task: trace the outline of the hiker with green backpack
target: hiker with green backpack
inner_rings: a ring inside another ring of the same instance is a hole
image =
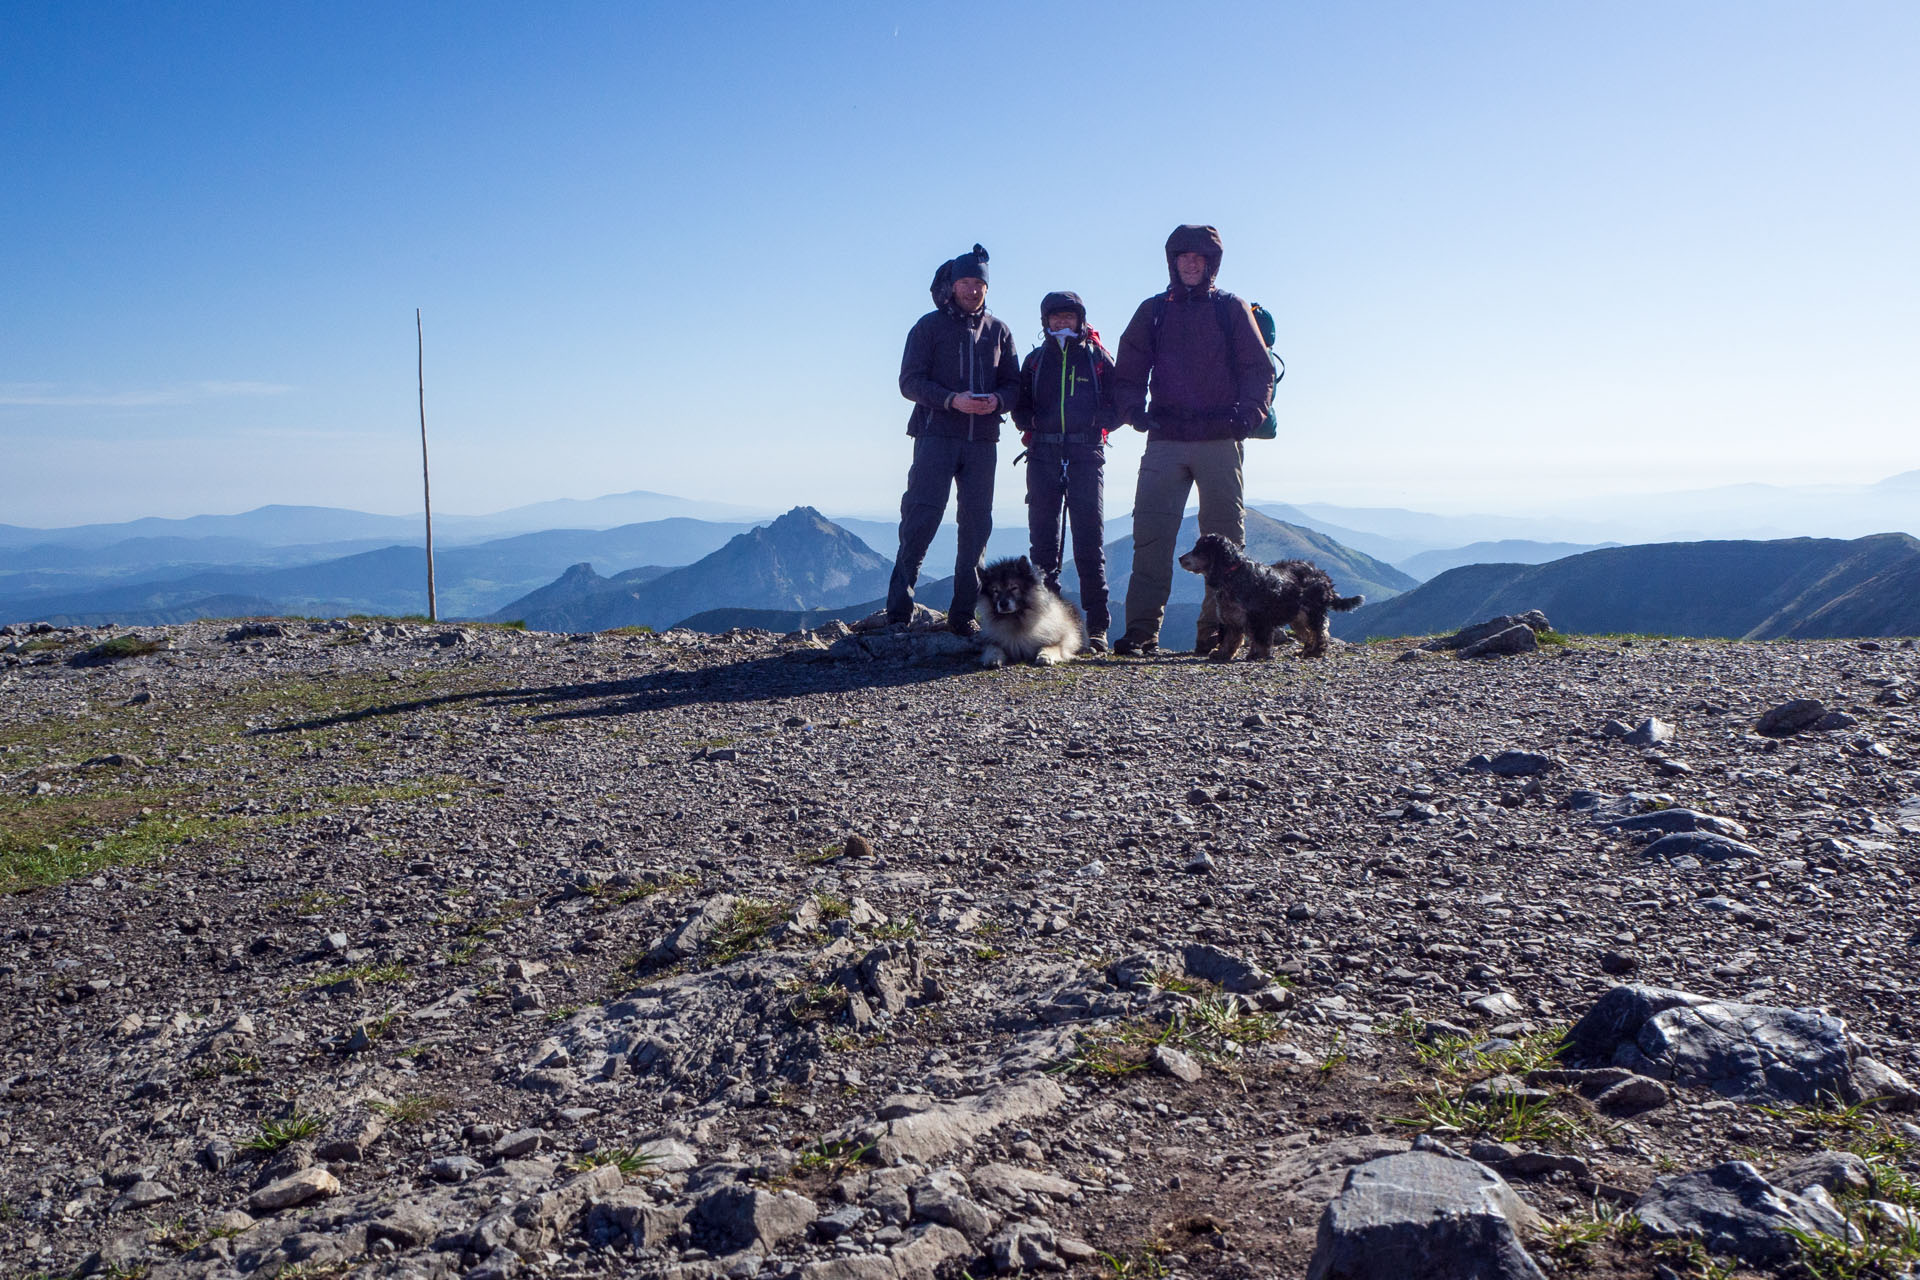
[[[1198,488],[1200,534],[1218,534],[1238,545],[1244,545],[1243,440],[1273,436],[1272,401],[1280,367],[1271,352],[1271,317],[1263,327],[1253,306],[1214,287],[1221,260],[1221,236],[1212,226],[1182,225],[1165,242],[1170,288],[1142,303],[1121,337],[1114,383],[1120,419],[1149,435],[1138,477],[1134,507],[1134,563],[1125,601],[1126,631],[1114,647],[1116,654],[1155,654],[1171,586],[1176,541],[1189,493]],[[1195,652],[1210,653],[1219,639],[1218,605],[1209,591],[1197,627]]]

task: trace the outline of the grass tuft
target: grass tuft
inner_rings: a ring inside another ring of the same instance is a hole
[[[257,1134],[241,1145],[243,1150],[263,1155],[273,1154],[294,1142],[312,1137],[321,1131],[325,1123],[323,1118],[297,1108],[287,1116],[263,1122]]]

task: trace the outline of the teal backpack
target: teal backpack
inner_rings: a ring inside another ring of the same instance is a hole
[[[1273,349],[1277,328],[1272,314],[1258,303],[1249,303],[1258,330],[1265,344],[1267,356],[1274,370],[1274,383],[1276,388],[1285,375],[1285,363]],[[1278,432],[1277,402],[1271,405],[1264,420],[1248,432],[1246,438],[1264,440],[1276,439]],[[1215,294],[1216,317],[1231,344],[1234,328],[1220,308],[1231,305],[1233,299]],[[1164,316],[1169,299],[1165,293],[1156,298],[1153,313],[1153,325],[1156,335]]]

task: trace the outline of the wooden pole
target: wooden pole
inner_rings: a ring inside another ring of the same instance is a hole
[[[420,309],[416,308],[416,327],[419,383],[419,405],[422,451],[423,485],[423,498],[425,511],[428,611],[430,621],[437,621],[437,603],[435,583],[426,425],[424,405],[424,349],[423,332]]]

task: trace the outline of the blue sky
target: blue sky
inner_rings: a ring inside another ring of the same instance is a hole
[[[1290,372],[1280,392],[1282,440],[1249,447],[1250,496],[1453,510],[1535,511],[1584,496],[1739,482],[1864,481],[1920,467],[1920,89],[1920,7],[1908,3],[1224,4],[1185,18],[1153,5],[799,5],[10,3],[0,9],[0,523],[48,525],[305,502],[401,513],[419,507],[413,308],[424,309],[436,508],[468,512],[639,488],[754,505],[879,514],[895,509],[908,458],[896,363],[934,266],[980,240],[994,255],[990,304],[1030,344],[1046,289],[1077,289],[1111,343],[1141,299],[1164,284],[1163,238],[1180,221],[1213,222],[1227,244],[1221,284],[1274,310]],[[1110,462],[1109,513],[1127,508],[1141,439],[1125,432]],[[1022,479],[1004,448],[999,507],[1017,512]]]

